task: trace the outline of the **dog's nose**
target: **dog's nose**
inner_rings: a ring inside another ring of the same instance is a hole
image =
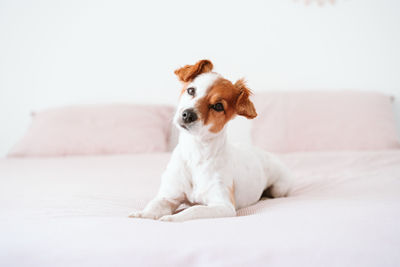
[[[197,119],[198,118],[196,113],[195,113],[193,109],[187,109],[183,111],[182,115],[182,119],[184,123],[190,123],[196,121]]]

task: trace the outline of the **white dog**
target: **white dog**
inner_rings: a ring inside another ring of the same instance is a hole
[[[236,210],[256,203],[267,188],[273,197],[287,196],[289,190],[288,171],[278,159],[270,154],[254,147],[235,146],[228,143],[226,135],[226,123],[238,115],[251,119],[257,116],[253,103],[249,100],[250,92],[242,79],[234,84],[212,71],[213,65],[209,60],[202,60],[193,65],[187,65],[174,72],[183,83],[179,104],[173,121],[180,130],[179,142],[172,154],[170,161],[162,177],[161,185],[157,196],[147,205],[143,211],[132,213],[130,217],[157,219],[164,221],[183,221],[192,219],[236,216]],[[187,204],[191,206],[175,214],[181,204]]]

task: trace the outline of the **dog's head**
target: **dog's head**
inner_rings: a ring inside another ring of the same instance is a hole
[[[214,65],[208,60],[201,60],[193,65],[187,65],[176,70],[175,73],[183,84],[183,88],[181,92],[179,104],[174,119],[176,126],[181,129],[195,135],[201,135],[216,134],[222,130],[228,121],[232,120],[237,114],[250,119],[256,118],[257,114],[253,104],[249,99],[251,92],[242,78],[233,84],[228,80],[223,78],[222,76],[212,71]]]

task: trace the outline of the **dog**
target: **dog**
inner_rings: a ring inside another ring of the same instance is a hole
[[[249,99],[251,92],[243,79],[237,80],[234,84],[213,71],[213,63],[208,60],[201,60],[193,65],[187,65],[176,70],[175,73],[184,86],[180,94],[179,103],[173,121],[179,130],[179,141],[162,176],[161,183],[157,196],[147,204],[143,211],[133,213],[128,217],[153,219],[163,221],[182,221],[205,218],[231,217],[236,215],[237,210],[251,205],[259,201],[264,192],[268,191],[272,197],[283,197],[288,195],[290,187],[290,171],[273,155],[255,147],[247,147],[234,145],[227,142],[226,124],[237,115],[252,119],[257,116],[254,105]],[[183,204],[190,206],[180,212],[176,211]]]

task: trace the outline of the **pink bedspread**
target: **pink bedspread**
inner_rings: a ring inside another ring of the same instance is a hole
[[[281,156],[294,172],[295,180],[292,195],[287,198],[264,200],[253,206],[239,211],[239,216],[234,218],[196,220],[182,223],[171,223],[127,218],[130,212],[144,207],[157,191],[160,176],[169,158],[169,154],[154,154],[96,157],[81,157],[38,159],[0,159],[0,266],[333,266],[400,266],[400,150],[377,152],[298,153]]]

